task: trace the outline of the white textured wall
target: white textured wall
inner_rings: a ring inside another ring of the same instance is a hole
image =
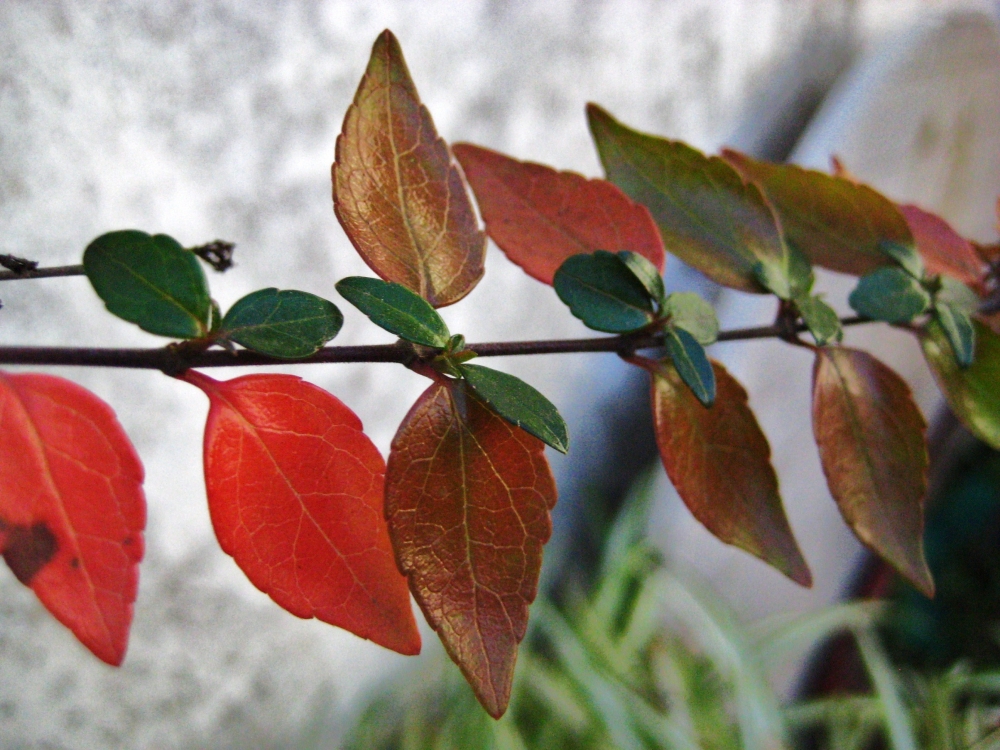
[[[629,124],[714,149],[733,127],[751,92],[761,85],[817,18],[843,24],[849,4],[862,35],[880,33],[904,22],[917,3],[753,1],[481,2],[189,2],[157,0],[136,3],[5,0],[0,5],[0,250],[53,264],[77,263],[88,240],[108,230],[130,227],[171,234],[188,246],[219,237],[238,242],[236,269],[209,280],[223,308],[253,289],[268,286],[303,289],[336,299],[333,282],[346,275],[368,273],[334,220],[328,171],[339,126],[378,32],[390,26],[399,38],[420,91],[445,139],[474,141],[515,155],[594,175],[600,173],[582,113],[585,101],[597,100]],[[52,368],[97,392],[114,406],[146,464],[150,549],[142,577],[133,638],[125,665],[117,672],[95,661],[4,570],[0,572],[0,746],[98,748],[284,747],[316,706],[337,706],[401,658],[328,626],[288,616],[248,584],[229,559],[213,546],[200,468],[200,442],[206,403],[199,391],[155,373]],[[108,315],[83,278],[0,284],[0,342],[150,346],[162,341]],[[589,335],[547,288],[529,279],[493,248],[482,285],[463,302],[443,312],[452,328],[474,340]],[[423,388],[422,379],[394,365],[328,365],[294,370],[336,394],[356,411],[383,452],[407,407]],[[499,362],[545,391],[579,426],[581,393],[599,392],[621,367],[611,358],[578,356]],[[390,341],[345,304],[346,323],[337,344]]]

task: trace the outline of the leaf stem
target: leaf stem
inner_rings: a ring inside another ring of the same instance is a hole
[[[173,344],[160,348],[107,348],[0,346],[0,365],[59,365],[154,369],[174,375],[192,367],[212,367],[364,362],[394,362],[408,365],[421,358],[421,354],[410,342],[398,341],[388,345],[335,346],[323,348],[311,356],[294,360],[269,357],[246,350],[231,352],[219,349],[191,353],[182,345]],[[627,358],[639,350],[663,346],[662,334],[644,333],[596,338],[468,344],[467,348],[481,357],[602,352],[616,353]],[[781,337],[784,331],[773,325],[720,331],[718,342]],[[873,322],[859,316],[842,318],[841,324],[845,326]]]

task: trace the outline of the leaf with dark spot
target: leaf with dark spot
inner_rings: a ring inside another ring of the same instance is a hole
[[[145,502],[142,490],[143,469],[132,446],[110,408],[90,392],[66,380],[49,375],[0,373],[0,551],[18,579],[31,587],[46,608],[100,659],[117,666],[124,657],[138,584],[138,563],[142,557]]]

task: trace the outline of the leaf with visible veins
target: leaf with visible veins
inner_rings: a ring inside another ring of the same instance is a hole
[[[840,272],[862,275],[893,263],[892,259],[881,250],[882,242],[892,242],[913,248],[913,238],[904,217],[893,203],[869,186],[844,178],[788,164],[774,164],[756,160],[736,151],[724,150],[721,155],[746,179],[759,186],[777,213],[786,240],[805,254],[812,263]]]
[[[900,376],[866,352],[840,347],[817,348],[813,376],[813,427],[828,485],[846,522],[862,542],[890,563],[927,596],[933,596],[934,584],[923,554],[924,504],[927,487],[928,457],[925,440],[926,424],[906,383]]]
[[[253,584],[297,617],[319,619],[405,655],[419,653],[421,644],[404,579],[395,566],[383,513],[384,462],[354,413],[331,394],[292,375],[249,375],[221,383],[190,369],[180,378],[204,391],[211,403],[205,432],[204,462],[209,508],[215,532],[223,551],[231,555]]]
[[[793,536],[779,497],[777,476],[770,462],[770,447],[749,406],[745,390],[718,362],[712,362],[716,388],[716,400],[711,408],[704,407],[671,366],[652,369],[651,397],[657,443],[663,464],[670,479],[687,508],[715,536],[758,557],[803,586],[811,586],[811,575]]]
[[[540,440],[502,419],[473,394],[464,381],[440,378],[422,394],[403,421],[393,441],[386,474],[386,515],[398,565],[408,576],[410,587],[431,626],[437,631],[449,655],[458,664],[483,707],[496,719],[505,712],[510,695],[518,645],[526,633],[529,605],[536,596],[543,546],[551,534],[550,511],[556,502],[556,488]]]
[[[362,258],[381,278],[410,288],[436,307],[452,304],[467,295],[480,280],[484,270],[485,236],[480,230],[464,183],[444,141],[438,136],[428,109],[421,104],[397,40],[387,29],[376,39],[367,69],[347,113],[336,143],[336,157],[332,169],[334,207],[337,218]]]
[[[49,375],[0,373],[0,551],[20,582],[31,587],[46,608],[101,660],[116,666],[123,662],[138,585],[138,565],[143,555],[146,508],[142,485],[144,471],[137,455],[110,407],[90,392],[66,380]]]
[[[464,143],[454,145],[453,150],[474,192],[489,235],[506,255],[535,279],[551,285],[556,271],[565,260],[574,255],[598,250],[615,251],[628,250],[645,257],[662,273],[664,262],[664,250],[658,229],[646,208],[634,202],[613,184],[604,180],[587,178],[572,172],[561,172],[540,164],[519,161],[486,148]]]

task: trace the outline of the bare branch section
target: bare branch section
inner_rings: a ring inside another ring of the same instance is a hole
[[[0,271],[0,281],[5,280],[32,279],[40,278],[84,275],[84,269],[82,265],[74,265],[38,268],[36,262],[25,261],[25,265],[14,263],[0,263],[9,270]],[[11,256],[3,256],[7,258],[13,258],[17,260],[24,260]]]
[[[398,341],[389,345],[344,346],[327,347],[308,357],[295,360],[272,358],[246,350],[232,352],[216,349],[190,354],[183,346],[173,345],[161,348],[149,349],[55,347],[0,347],[0,365],[61,365],[162,370],[168,374],[176,374],[190,368],[362,362],[392,362],[407,365],[421,359],[421,351],[409,342]],[[636,334],[595,338],[471,344],[467,347],[481,357],[602,352],[614,353],[627,358],[639,350],[662,346],[662,334],[641,332]],[[721,331],[718,341],[730,341],[785,337],[788,331],[775,325]],[[870,322],[867,318],[856,316],[841,319],[842,325],[847,326]],[[796,331],[803,332],[806,328],[799,324]]]

